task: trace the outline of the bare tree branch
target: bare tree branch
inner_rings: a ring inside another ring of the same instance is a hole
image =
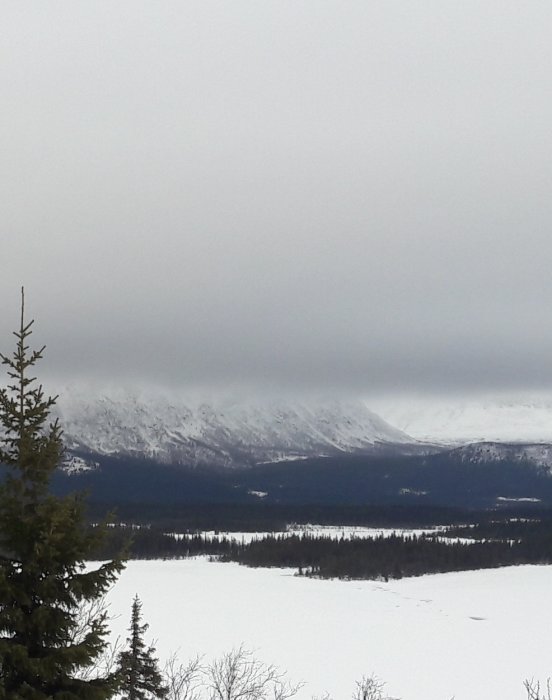
[[[68,643],[74,645],[82,643],[93,625],[102,620],[106,622],[115,618],[109,615],[109,605],[105,596],[90,600],[83,600],[80,604],[76,615],[78,624],[72,629]],[[114,672],[117,665],[117,658],[124,645],[118,636],[115,641],[107,644],[100,655],[95,659],[94,663],[79,670],[78,677],[82,680],[91,680],[97,677],[104,677]]]
[[[205,670],[201,663],[201,657],[197,656],[185,664],[179,662],[177,654],[173,653],[167,661],[163,670],[164,681],[168,689],[166,700],[200,700],[202,694],[201,690],[203,678]]]
[[[356,686],[352,696],[352,700],[399,700],[384,694],[385,683],[374,675],[363,676],[361,680],[356,682]]]
[[[541,689],[541,683],[532,679],[524,681],[524,687],[527,694],[527,700],[552,700],[552,690],[551,679],[549,678],[546,682],[546,687]]]
[[[209,694],[209,700],[287,700],[296,695],[302,684],[292,685],[285,678],[285,673],[281,672],[276,666],[264,664],[253,657],[252,652],[241,646],[209,664],[205,673],[205,684]]]

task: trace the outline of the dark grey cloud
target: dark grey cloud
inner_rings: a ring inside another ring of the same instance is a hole
[[[458,391],[552,387],[551,259],[552,181],[551,3],[494,1],[346,2],[305,1],[221,2],[20,2],[5,2],[0,12],[1,51],[0,210],[2,214],[1,337],[5,338],[17,318],[18,288],[24,282],[40,339],[50,345],[45,368],[53,374],[183,384],[245,384],[355,391]]]

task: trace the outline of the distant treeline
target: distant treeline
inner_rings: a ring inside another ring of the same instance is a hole
[[[448,527],[445,534],[451,537],[471,538],[476,540],[487,539],[520,540],[537,543],[543,540],[548,540],[552,531],[552,515],[549,511],[540,513],[527,514],[523,517],[514,517],[498,519],[495,515],[480,522],[473,524]]]
[[[109,558],[126,545],[131,558],[142,559],[165,558],[180,558],[199,555],[207,555],[253,567],[293,567],[299,574],[327,578],[362,579],[386,579],[434,573],[499,567],[511,565],[552,563],[552,528],[549,522],[547,530],[544,526],[539,537],[528,537],[517,540],[503,539],[469,543],[454,541],[442,541],[433,535],[411,536],[396,535],[366,539],[336,539],[326,536],[272,534],[248,543],[223,536],[210,538],[199,534],[175,537],[155,528],[111,528],[102,548],[97,551],[98,559]]]
[[[129,527],[117,525],[108,529],[102,543],[94,552],[94,558],[99,560],[110,559],[122,551],[131,559],[174,559],[202,555],[229,555],[234,545],[230,539],[224,536],[211,538],[200,534],[190,534],[179,536],[168,534],[156,528],[148,527]]]
[[[113,512],[115,521],[154,526],[162,530],[177,532],[215,530],[221,531],[266,532],[284,531],[289,523],[306,524],[366,526],[394,528],[425,528],[434,525],[457,525],[469,523],[484,523],[499,517],[498,511],[478,511],[442,506],[403,504],[396,505],[310,504],[293,505],[268,503],[263,501],[252,503],[192,503],[188,504],[104,502],[88,501],[89,520],[95,522],[102,520],[106,512]],[[552,517],[551,511],[542,511],[534,506],[509,507],[507,513],[509,517]]]

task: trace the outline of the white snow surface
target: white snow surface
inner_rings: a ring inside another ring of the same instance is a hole
[[[78,474],[87,471],[91,471],[99,467],[98,463],[92,460],[86,460],[76,455],[66,454],[61,464],[61,469],[69,474]]]
[[[291,680],[306,682],[297,699],[306,700],[327,690],[335,700],[351,697],[355,679],[373,672],[386,681],[389,695],[407,700],[473,700],[483,699],[520,700],[526,697],[522,685],[524,678],[546,679],[552,672],[549,629],[552,618],[552,566],[524,566],[490,570],[424,576],[392,582],[317,580],[294,576],[290,569],[251,569],[234,564],[210,563],[204,557],[190,560],[130,562],[109,595],[114,635],[126,636],[133,595],[138,594],[142,600],[144,620],[150,624],[149,639],[156,639],[157,652],[161,660],[177,649],[182,660],[204,653],[206,661],[244,643],[260,659],[286,669]]]
[[[529,443],[552,442],[552,396],[548,394],[494,396],[466,399],[456,399],[401,397],[372,398],[369,402],[371,408],[393,425],[419,440],[445,444],[459,444],[479,441],[496,442],[524,442]]]
[[[404,433],[394,428],[370,411],[362,401],[298,401],[262,399],[251,400],[232,397],[209,397],[163,393],[157,390],[103,389],[72,385],[59,390],[58,410],[68,448],[103,454],[121,454],[150,457],[161,461],[228,466],[330,454],[340,451],[352,452],[369,448],[380,443],[398,443],[413,442]]]

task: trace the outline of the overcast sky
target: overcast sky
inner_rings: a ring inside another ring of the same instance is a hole
[[[12,347],[9,331],[17,322],[19,285],[25,284],[30,312],[37,320],[36,339],[49,345],[44,370],[68,380],[80,377],[177,385],[246,385],[354,393],[439,392],[552,389],[552,5],[551,1],[342,0],[149,0],[4,0],[0,7],[1,349]]]

